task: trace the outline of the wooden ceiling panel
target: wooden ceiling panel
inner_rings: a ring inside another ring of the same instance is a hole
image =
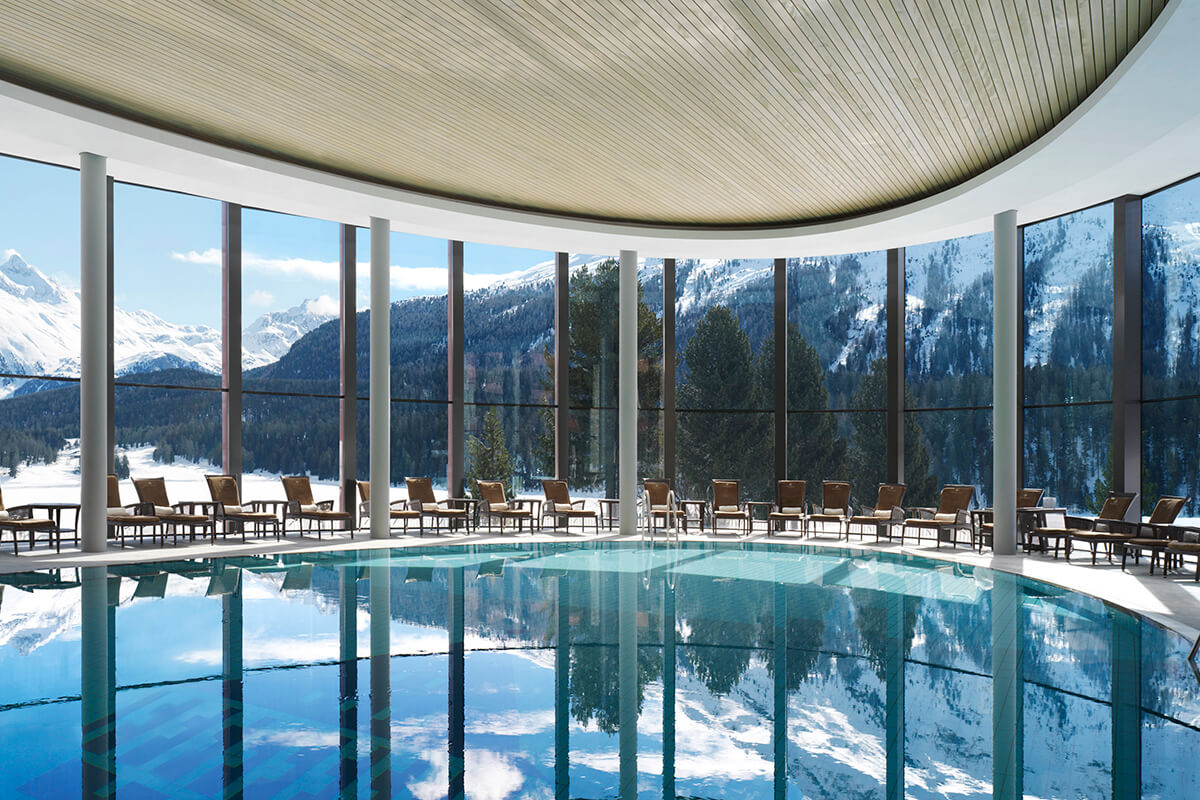
[[[858,215],[926,197],[978,174],[1038,139],[1089,95],[1147,30],[1166,0],[1030,0],[1021,7],[984,0],[793,0],[769,3],[752,0],[409,0],[260,0],[181,2],[166,0],[29,0],[5,7],[0,28],[0,77],[161,127],[317,168],[434,194],[577,216],[674,224],[737,226],[794,223]]]

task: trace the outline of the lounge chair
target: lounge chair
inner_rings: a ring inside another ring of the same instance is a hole
[[[851,516],[847,521],[846,528],[848,540],[852,529],[857,526],[861,537],[865,530],[873,529],[877,542],[885,535],[891,540],[891,531],[894,526],[903,524],[904,514],[902,503],[906,488],[906,484],[896,484],[880,483],[878,489],[875,507],[863,507],[860,514]]]
[[[152,513],[162,525],[163,544],[168,531],[172,532],[173,542],[177,544],[180,527],[184,530],[190,540],[194,540],[197,531],[210,534],[215,545],[216,526],[211,515],[194,513],[196,507],[213,507],[212,503],[190,503],[170,504],[164,478],[149,478],[147,479],[134,479],[133,483],[140,501],[145,505],[147,513]]]
[[[1093,566],[1096,562],[1098,546],[1103,543],[1106,547],[1108,560],[1112,560],[1114,544],[1121,544],[1133,538],[1136,534],[1135,524],[1124,520],[1125,515],[1138,493],[1118,492],[1110,492],[1098,516],[1093,518],[1066,516],[1062,530],[1050,532],[1061,537],[1065,530],[1065,558],[1069,561],[1072,549],[1076,540],[1090,543]],[[1047,534],[1047,530],[1038,528],[1032,532],[1036,538]]]
[[[43,531],[51,533],[55,532],[55,523],[49,519],[32,518],[32,509],[27,506],[18,506],[6,509],[3,503],[2,493],[0,496],[0,533],[11,531],[13,537],[14,555],[18,554],[18,543],[21,534],[28,534],[30,551],[33,549],[36,533]]]
[[[1196,557],[1196,569],[1194,580],[1200,583],[1200,531],[1193,529],[1182,529],[1180,539],[1169,541],[1166,550],[1167,557],[1177,560],[1182,567],[1184,557],[1188,555]],[[1165,577],[1168,573],[1168,569],[1164,567],[1163,573]]]
[[[902,527],[901,543],[910,528],[914,530],[920,545],[923,531],[933,531],[938,549],[944,541],[956,547],[958,530],[971,531],[971,522],[968,509],[974,493],[974,487],[966,485],[950,485],[943,488],[937,509],[915,509],[922,516],[905,520]]]
[[[663,530],[668,531],[681,524],[685,532],[687,531],[687,520],[686,513],[675,504],[673,510],[669,501],[672,491],[670,480],[659,478],[645,478],[643,482],[643,490],[648,508],[646,523],[649,528],[652,538],[660,523]]]
[[[811,529],[817,526],[823,527],[831,524],[835,526],[835,534],[839,539],[842,534],[844,524],[850,516],[850,498],[851,488],[849,483],[844,481],[827,481],[822,482],[822,499],[819,511],[815,511],[809,515],[808,520],[811,532],[815,535],[816,531]]]
[[[423,535],[423,520],[421,512],[415,509],[410,509],[406,500],[396,500],[389,503],[389,531],[394,529],[394,522],[399,521],[403,522],[403,531],[407,533],[409,524],[413,521],[417,522],[419,529],[419,535]],[[370,518],[370,484],[366,481],[358,481],[357,486],[360,499],[360,518]]]
[[[579,520],[583,523],[590,519],[597,534],[598,530],[599,514],[595,509],[586,509],[584,500],[571,500],[569,493],[567,482],[562,480],[544,479],[542,483],[545,500],[542,514],[543,520],[547,517],[553,517],[555,526],[563,525],[569,534],[571,519]]]
[[[521,500],[507,500],[503,481],[476,480],[481,500],[480,508],[487,517],[490,530],[492,520],[498,518],[500,522],[500,530],[503,535],[507,522],[516,522],[519,532],[523,530],[525,523],[529,523],[530,533],[533,533],[533,508]]]
[[[464,526],[470,531],[470,516],[466,508],[449,506],[451,499],[440,501],[436,500],[431,479],[424,477],[419,478],[405,477],[409,508],[415,508],[425,517],[433,518],[436,531],[440,532],[442,520],[447,522],[451,528],[458,526]]]
[[[993,548],[994,534],[993,509],[985,509],[982,513],[984,518],[974,535],[977,548],[981,553],[985,546]],[[1024,488],[1017,491],[1016,508],[1018,512],[1036,512],[1044,493],[1044,489]],[[1027,533],[1026,549],[1028,552],[1029,546],[1028,536],[1033,535],[1030,529]],[[1022,520],[1022,515],[1018,513],[1018,526]]]
[[[221,524],[223,534],[227,535],[231,529],[242,532],[243,538],[246,526],[252,527],[259,536],[268,531],[273,531],[278,539],[283,533],[280,518],[275,510],[287,504],[282,501],[252,501],[243,503],[240,498],[240,492],[236,479],[230,475],[205,475],[212,500],[215,504],[214,511],[214,521]]]
[[[786,529],[787,523],[797,522],[802,536],[806,528],[807,513],[805,508],[806,480],[779,480],[776,487],[776,499],[768,514],[768,535],[781,532]]]
[[[107,498],[106,521],[109,539],[120,537],[120,545],[124,548],[126,531],[131,528],[137,532],[139,541],[144,541],[144,533],[147,528],[151,529],[152,542],[155,536],[155,531],[160,525],[159,519],[153,515],[153,509],[143,503],[125,505],[121,503],[118,476],[110,473],[107,477]]]
[[[1135,564],[1139,562],[1142,552],[1150,552],[1150,574],[1153,574],[1160,553],[1164,554],[1164,575],[1168,569],[1166,549],[1171,538],[1178,530],[1175,524],[1176,518],[1188,501],[1188,497],[1162,496],[1157,502],[1148,521],[1136,523],[1135,537],[1123,543],[1122,552],[1122,569],[1124,569],[1129,555],[1133,555]],[[1150,536],[1142,536],[1146,532]]]
[[[709,516],[712,521],[714,534],[718,532],[718,524],[722,521],[732,522],[739,527],[744,535],[750,535],[750,516],[749,507],[743,504],[740,499],[740,484],[739,480],[719,479],[712,479],[712,499],[709,511]]]
[[[283,524],[285,531],[289,520],[295,520],[300,535],[304,535],[306,522],[309,534],[315,530],[320,540],[324,524],[328,524],[332,536],[336,524],[353,523],[351,512],[333,510],[333,501],[314,502],[310,480],[307,476],[281,477],[287,501],[283,514]],[[349,531],[353,539],[355,531],[352,524]]]

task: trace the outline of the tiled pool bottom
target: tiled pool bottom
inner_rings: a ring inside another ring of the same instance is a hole
[[[1200,687],[1183,638],[1089,598],[1000,573],[891,554],[849,557],[827,549],[698,543],[668,546],[595,543],[451,548],[169,562],[1,576],[0,621],[0,797],[283,797],[714,797],[981,798],[998,796],[1050,798],[1190,798],[1200,784]]]

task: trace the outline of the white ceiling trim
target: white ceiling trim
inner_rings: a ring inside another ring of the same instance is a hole
[[[1200,171],[1200,0],[1172,0],[1138,44],[1095,92],[1044,137],[992,169],[952,189],[896,209],[837,222],[781,228],[732,230],[662,227],[592,221],[492,207],[384,187],[254,155],[167,132],[0,81],[0,152],[74,166],[81,151],[108,156],[110,173],[114,178],[280,211],[365,226],[373,216],[390,220],[394,230],[466,241],[560,251],[607,254],[630,248],[650,257],[769,257],[832,254],[910,245],[990,230],[994,213],[1016,208],[1020,224],[1047,218],[1126,194],[1143,194]]]

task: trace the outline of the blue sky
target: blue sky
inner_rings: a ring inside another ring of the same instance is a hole
[[[114,190],[114,303],[128,311],[145,309],[173,323],[220,325],[220,287],[221,207],[218,201],[117,183]],[[246,324],[265,312],[287,309],[309,299],[319,299],[335,310],[338,293],[338,224],[262,211],[243,211],[243,313]],[[73,289],[79,285],[79,187],[77,171],[0,156],[0,253],[15,249],[27,261]],[[393,232],[391,240],[392,299],[445,292],[447,276],[447,240]],[[551,259],[552,252],[469,244],[464,247],[465,282],[468,290]],[[357,306],[367,307],[369,230],[358,230],[359,281]]]

